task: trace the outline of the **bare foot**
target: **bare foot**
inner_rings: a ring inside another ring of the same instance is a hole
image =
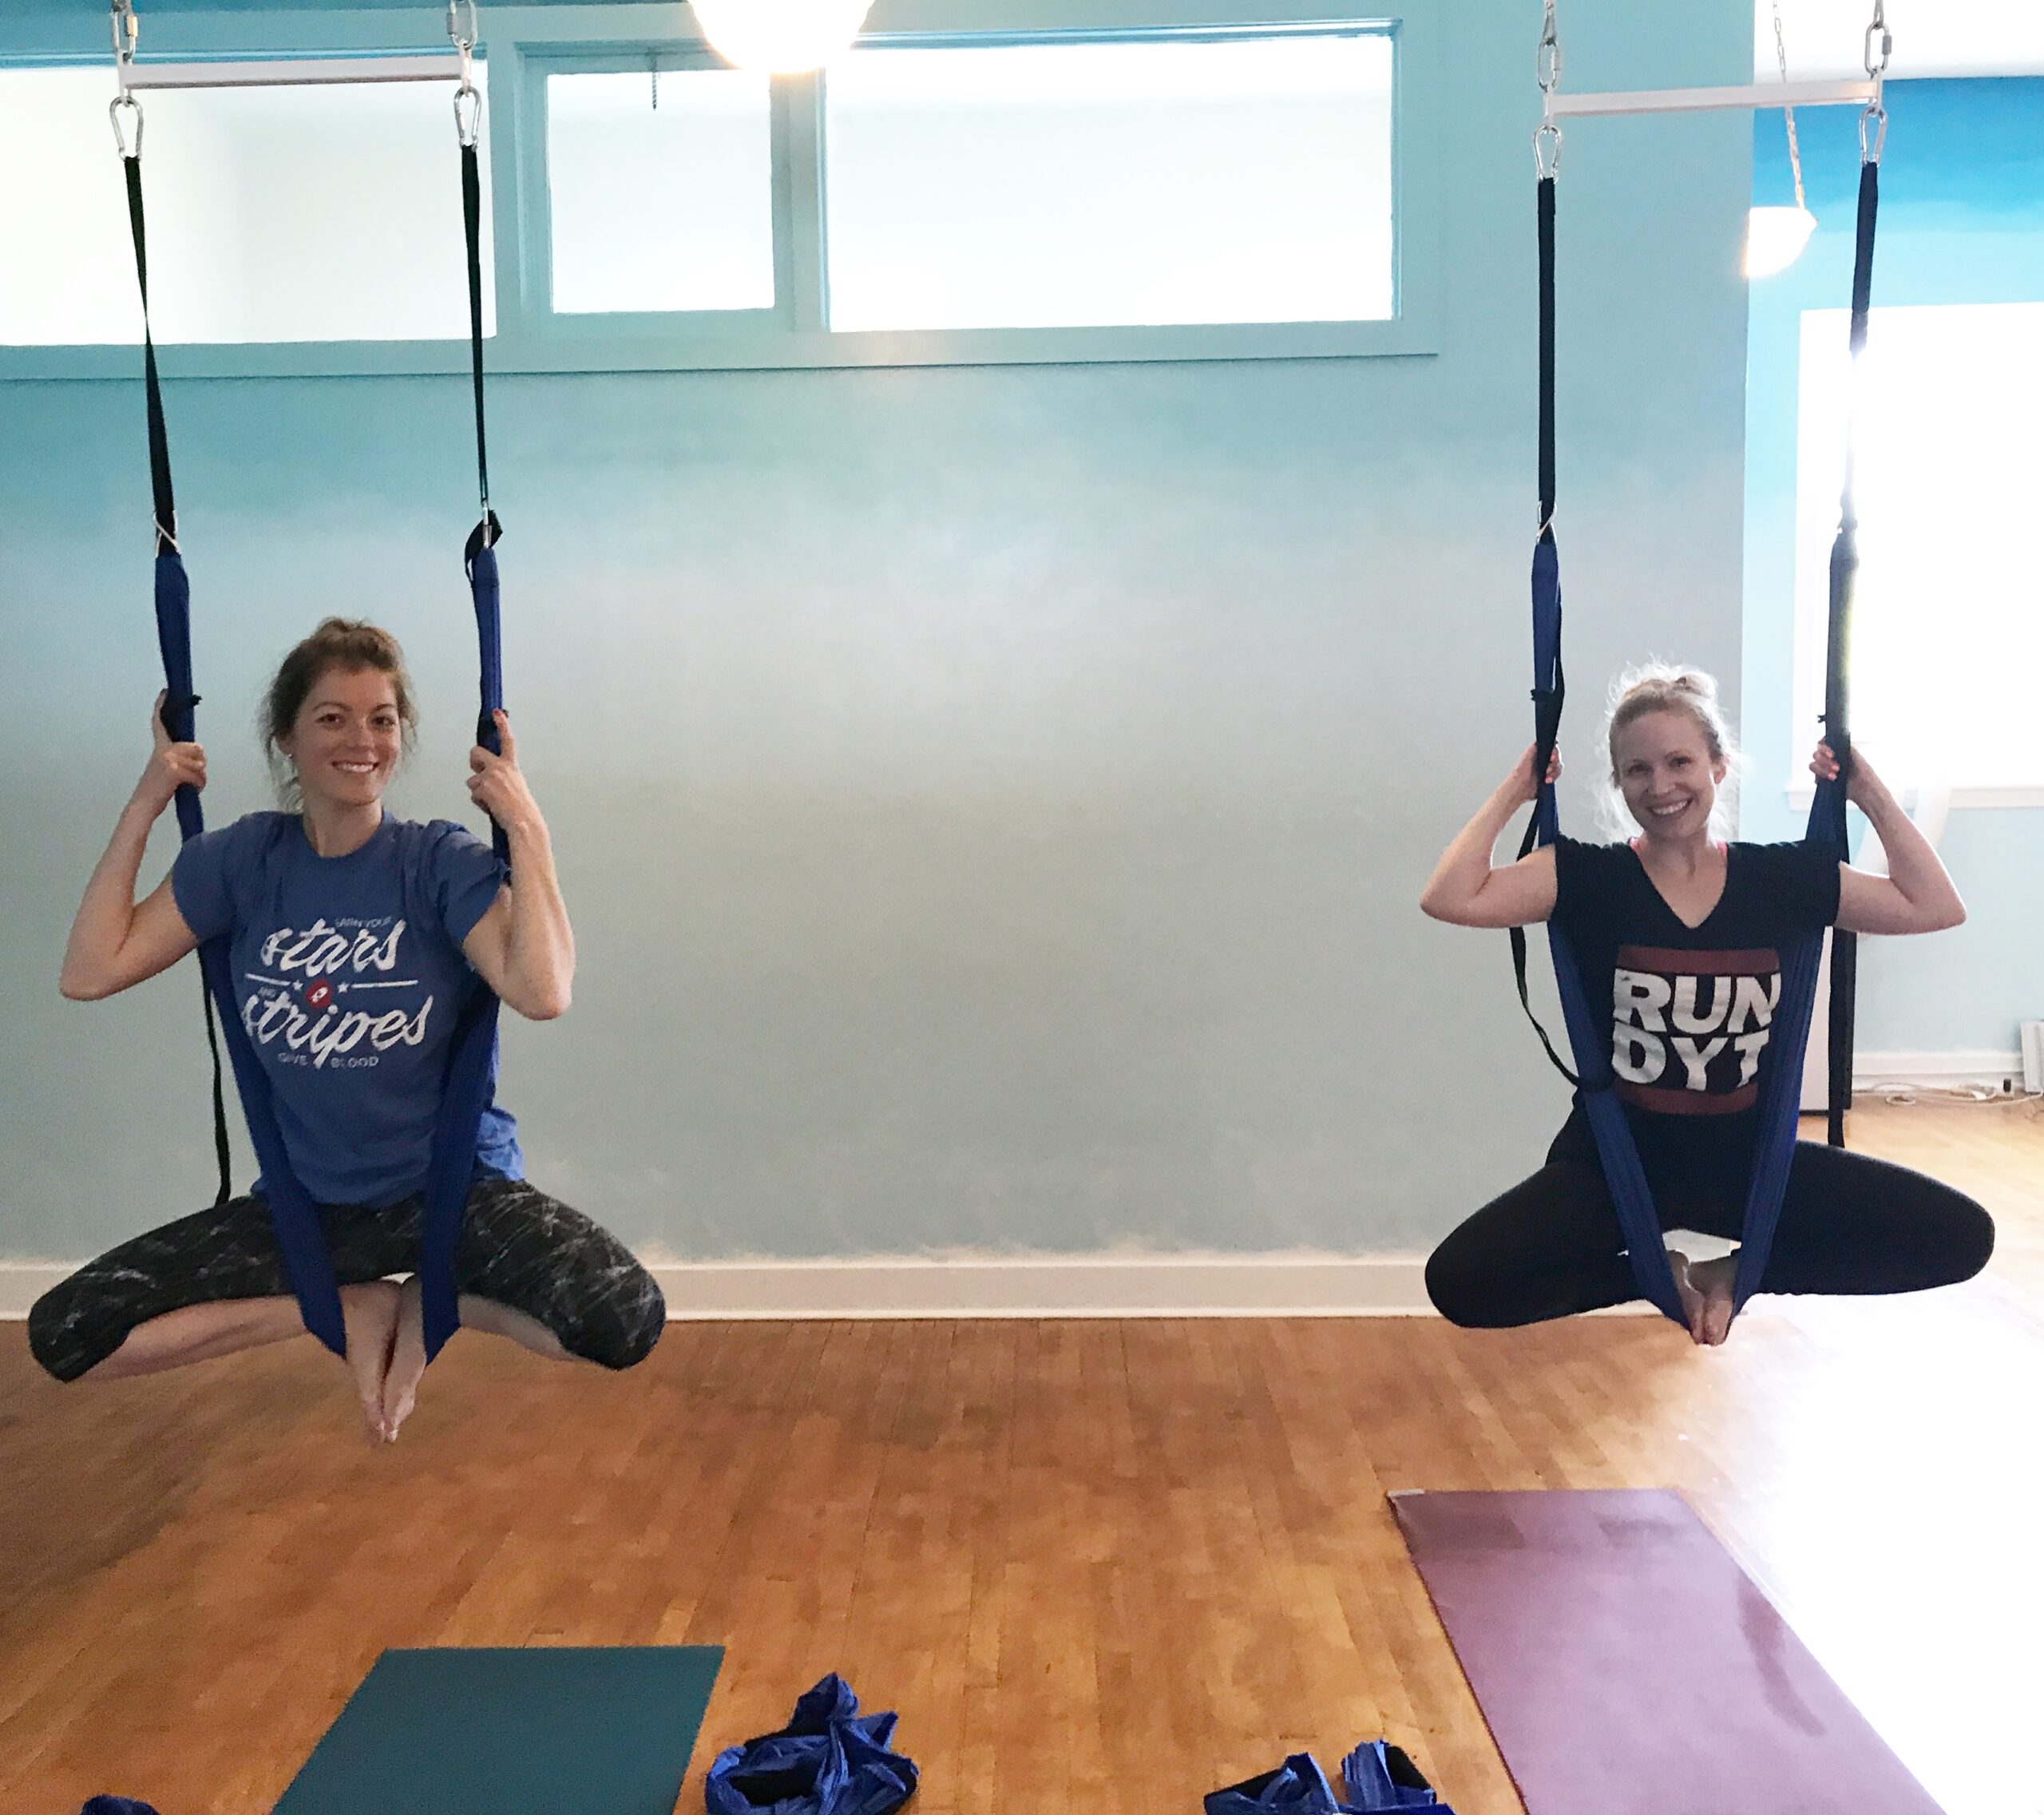
[[[1734,1253],[1695,1265],[1690,1270],[1691,1282],[1702,1291],[1705,1302],[1701,1340],[1706,1345],[1720,1345],[1726,1341],[1735,1314],[1733,1289],[1738,1256]]]
[[[1668,1250],[1670,1267],[1693,1341],[1699,1345],[1716,1346],[1725,1341],[1734,1314],[1733,1286],[1737,1266],[1736,1254],[1708,1261],[1693,1262],[1678,1250]]]
[[[387,1280],[340,1287],[347,1362],[371,1441],[385,1441],[384,1392],[399,1314],[400,1297],[398,1286]]]
[[[386,1441],[394,1441],[402,1425],[414,1407],[418,1387],[427,1363],[422,1329],[422,1301],[419,1279],[414,1275],[402,1283],[390,1363],[382,1385],[382,1421]]]

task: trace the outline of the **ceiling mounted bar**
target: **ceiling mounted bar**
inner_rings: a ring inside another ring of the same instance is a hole
[[[137,61],[129,65],[128,85],[133,89],[184,89],[443,81],[458,82],[462,77],[461,58],[450,51],[381,57],[333,57],[301,59],[259,59],[147,64]]]
[[[1636,115],[1715,110],[1776,110],[1786,107],[1871,104],[1880,96],[1880,82],[1869,78],[1745,86],[1553,95],[1550,112],[1555,117]]]

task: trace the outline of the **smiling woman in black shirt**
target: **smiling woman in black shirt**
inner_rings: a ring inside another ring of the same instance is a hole
[[[1421,899],[1427,913],[1455,924],[1491,929],[1556,920],[1579,953],[1593,1021],[1610,1027],[1612,1069],[1663,1226],[1737,1238],[1753,1151],[1757,1100],[1781,992],[1781,948],[1798,934],[1832,924],[1854,932],[1912,934],[1958,925],[1965,909],[1936,855],[1863,757],[1856,755],[1848,797],[1869,819],[1889,859],[1887,877],[1858,870],[1805,845],[1726,842],[1713,835],[1713,819],[1733,757],[1709,676],[1654,668],[1630,680],[1615,701],[1607,735],[1613,779],[1639,835],[1602,846],[1564,838],[1507,866],[1492,866],[1491,850],[1505,826],[1537,793],[1531,749],[1442,856]],[[1619,1224],[1583,1113],[1579,1106],[1552,1143],[1545,1167],[1461,1223],[1431,1256],[1426,1278],[1435,1306],[1456,1323],[1486,1328],[1521,1325],[1626,1302],[1638,1294]],[[1761,1290],[1781,1293],[1888,1294],[1951,1283],[1978,1272],[1992,1252],[1993,1224],[1977,1203],[1927,1177],[1864,1155],[1799,1142]],[[1731,1321],[1733,1258],[1694,1263],[1670,1253],[1693,1340],[1721,1342]],[[1820,744],[1811,767],[1822,778],[1838,774],[1833,753]]]

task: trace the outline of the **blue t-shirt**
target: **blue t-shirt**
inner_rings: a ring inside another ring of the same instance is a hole
[[[273,1088],[277,1118],[295,1172],[315,1203],[383,1207],[422,1191],[458,1009],[481,982],[460,946],[504,885],[507,871],[489,846],[453,822],[415,822],[387,816],[366,844],[344,856],[323,859],[310,846],[297,815],[265,811],[186,842],[171,872],[178,911],[200,941],[228,935],[232,984],[242,1021]],[[517,1179],[524,1175],[514,1118],[494,1105],[495,1054],[476,1155],[478,1174]]]

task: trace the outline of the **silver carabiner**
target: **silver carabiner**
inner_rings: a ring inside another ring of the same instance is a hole
[[[1876,0],[1873,18],[1866,31],[1864,46],[1863,64],[1868,77],[1878,81],[1884,76],[1892,51],[1892,38],[1885,24],[1884,0]]]
[[[145,119],[141,106],[131,93],[125,91],[109,104],[109,117],[120,154],[124,160],[139,159],[141,151]],[[131,149],[123,123],[124,113],[133,117],[133,141]]]
[[[447,31],[460,56],[460,81],[452,103],[459,141],[465,148],[473,148],[477,144],[481,113],[481,97],[473,81],[473,52],[478,40],[479,28],[475,0],[448,0]]]
[[[127,79],[127,66],[131,64],[139,30],[138,22],[133,9],[132,0],[113,0],[110,8],[110,25],[118,72],[125,87]]]
[[[140,158],[145,121],[141,107],[133,92],[130,76],[140,30],[131,0],[113,0],[110,10],[110,25],[120,91],[109,107],[109,117],[119,152],[124,160]],[[134,140],[131,149],[123,121],[124,113],[132,118]]]
[[[1542,31],[1536,57],[1536,78],[1543,96],[1543,121],[1534,133],[1533,146],[1537,176],[1543,181],[1552,180],[1558,173],[1563,134],[1554,118],[1554,100],[1563,69],[1563,54],[1559,37],[1555,0],[1546,0]]]
[[[1882,103],[1878,99],[1868,105],[1860,117],[1859,131],[1861,164],[1879,164],[1884,150],[1888,117]]]

